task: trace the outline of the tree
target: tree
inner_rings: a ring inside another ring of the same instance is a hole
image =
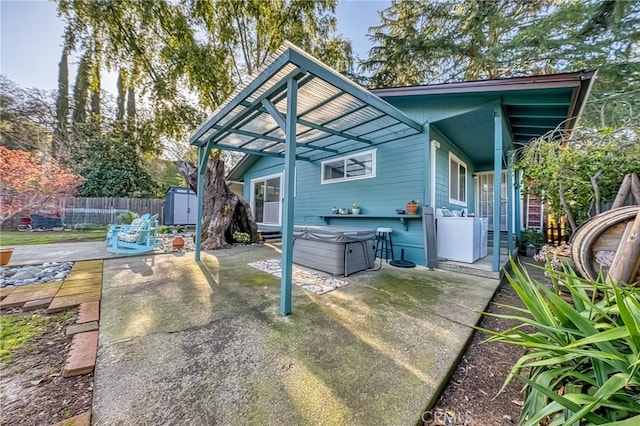
[[[469,0],[426,0],[404,1],[394,0],[390,7],[380,13],[381,25],[370,28],[369,37],[374,44],[367,59],[361,63],[362,69],[370,74],[369,83],[373,87],[414,85],[419,84],[507,77],[584,69],[599,69],[598,75],[584,119],[598,127],[610,126],[613,119],[617,126],[629,116],[629,109],[640,109],[640,37],[640,2],[603,0],[569,1],[552,0],[532,2]]]
[[[79,192],[82,196],[91,197],[151,197],[156,196],[158,187],[148,170],[149,166],[138,151],[135,141],[122,133],[115,133],[111,136],[95,136],[90,140],[86,149],[86,154],[87,159],[80,172],[86,179],[79,188]]]
[[[67,49],[63,47],[62,57],[59,64],[58,83],[58,90],[56,102],[56,123],[53,138],[53,145],[52,149],[54,158],[61,160],[66,157],[65,147],[67,142],[68,134],[69,97],[68,62],[68,56]]]
[[[36,209],[50,210],[57,209],[59,198],[73,195],[78,185],[84,181],[82,177],[62,167],[52,157],[43,163],[33,154],[20,150],[12,150],[0,145],[0,225],[19,213],[24,214]]]
[[[51,151],[52,134],[55,126],[54,96],[52,92],[31,88],[22,88],[4,76],[0,76],[0,98],[2,106],[0,113],[0,144],[11,149],[25,150],[31,152],[40,152],[48,155]]]
[[[574,230],[593,215],[599,213],[602,205],[613,201],[625,175],[640,170],[639,116],[635,116],[619,128],[605,128],[581,127],[571,134],[561,131],[552,132],[516,151],[516,167],[523,171],[524,178],[533,180],[537,184],[530,189],[538,197],[549,205],[552,214],[559,216],[566,214],[570,227]]]
[[[185,137],[210,113],[222,103],[249,74],[256,71],[280,46],[286,38],[347,73],[352,69],[353,62],[349,42],[335,36],[335,8],[337,0],[312,1],[304,0],[240,0],[236,1],[220,0],[210,2],[198,0],[141,2],[133,0],[105,1],[59,0],[59,11],[65,18],[74,35],[74,45],[85,52],[97,45],[106,47],[100,51],[102,62],[116,68],[129,69],[128,120],[135,120],[137,139],[142,142],[164,138],[177,139]],[[256,240],[255,226],[245,225],[252,221],[246,202],[235,202],[224,182],[219,161],[210,160],[206,174],[212,179],[204,194],[208,220],[223,221],[225,225],[205,226],[208,249],[231,239],[230,234],[222,229],[248,229]],[[134,87],[145,93],[154,111],[153,121],[141,122],[135,112]],[[221,235],[211,234],[220,231]]]
[[[84,55],[80,61],[77,71],[73,94],[74,105],[73,112],[73,124],[76,134],[83,126],[87,120],[88,91],[90,87],[89,76],[89,67],[87,59]]]
[[[370,84],[375,87],[402,86],[430,83],[503,77],[541,70],[545,65],[524,49],[507,49],[508,44],[518,33],[520,27],[530,25],[534,20],[547,11],[549,2],[516,2],[508,0],[493,1],[475,0],[436,0],[404,1],[394,0],[390,7],[380,12],[381,25],[369,28],[369,38],[374,44],[367,59],[361,63],[363,70],[371,73]]]
[[[259,242],[257,225],[251,212],[249,204],[241,197],[230,191],[224,180],[224,161],[220,158],[213,157],[208,159],[207,169],[203,178],[204,182],[205,194],[216,194],[210,201],[204,203],[202,222],[203,235],[202,248],[209,249],[227,248],[233,240],[233,232],[243,232],[249,234],[253,243]],[[197,192],[197,169],[193,163],[180,161],[175,164],[186,178],[188,185]]]

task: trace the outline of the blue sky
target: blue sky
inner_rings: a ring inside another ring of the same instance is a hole
[[[57,86],[57,68],[61,52],[63,25],[62,19],[57,16],[56,5],[53,1],[39,0],[0,0],[0,72],[23,87],[35,87],[54,90]],[[336,13],[339,33],[352,41],[354,50],[360,57],[366,57],[371,46],[366,35],[369,27],[379,24],[377,12],[389,6],[390,1],[376,0],[349,0],[339,3]],[[103,81],[104,89],[115,92],[115,77],[107,76]],[[76,67],[70,64],[70,72]]]

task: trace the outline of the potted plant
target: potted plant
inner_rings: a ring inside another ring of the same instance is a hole
[[[419,200],[412,200],[406,203],[406,210],[407,214],[412,215],[418,214],[419,202]]]
[[[528,229],[521,232],[519,243],[519,250],[521,254],[531,257],[545,244],[546,240],[543,234],[534,229]]]
[[[1,247],[0,250],[0,266],[3,266],[8,264],[12,255],[14,248],[12,247]]]
[[[353,203],[352,206],[352,214],[357,215],[361,214],[360,213],[360,209],[358,204],[357,203]]]
[[[337,215],[339,213],[339,209],[335,206],[333,206],[333,208],[331,210],[332,214]]]

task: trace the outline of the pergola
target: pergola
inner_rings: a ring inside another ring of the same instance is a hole
[[[263,156],[284,158],[284,192],[282,232],[281,314],[291,314],[294,204],[294,172],[296,160],[315,161],[423,133],[425,127],[364,88],[354,83],[290,43],[285,43],[253,77],[238,88],[220,108],[192,135],[190,142],[198,147],[198,218],[196,228],[195,260],[200,260],[203,204],[203,178],[208,158],[212,149],[230,150]]]

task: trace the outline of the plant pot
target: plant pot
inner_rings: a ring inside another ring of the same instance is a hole
[[[180,249],[184,248],[185,242],[182,236],[177,236],[173,238],[172,244],[172,248],[175,249]]]
[[[413,215],[418,214],[418,209],[419,205],[416,203],[407,203],[406,206],[406,213],[410,215]]]
[[[359,215],[360,213],[360,209],[358,208],[353,208],[352,210],[352,214],[355,215]]]
[[[3,266],[8,264],[12,255],[14,249],[12,248],[4,248],[0,249],[0,265]]]

